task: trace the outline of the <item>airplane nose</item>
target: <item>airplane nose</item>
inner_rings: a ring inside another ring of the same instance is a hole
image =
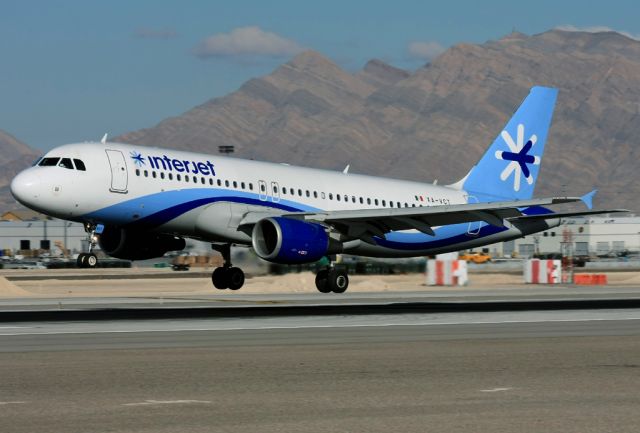
[[[25,170],[14,177],[10,185],[10,190],[15,199],[24,205],[28,206],[40,197],[40,186],[41,182],[39,176],[29,170]]]

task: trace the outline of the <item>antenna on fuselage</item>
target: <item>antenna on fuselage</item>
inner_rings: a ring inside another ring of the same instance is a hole
[[[348,174],[348,173],[350,166],[349,164],[344,168],[343,173],[344,174]]]
[[[105,133],[100,142],[103,144],[106,144],[107,139],[108,135],[108,133]]]

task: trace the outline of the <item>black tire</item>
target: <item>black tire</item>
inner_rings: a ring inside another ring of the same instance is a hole
[[[335,293],[343,293],[347,290],[349,283],[348,275],[345,270],[337,269],[333,269],[329,271],[328,278],[328,282],[327,286],[330,287],[330,290]]]
[[[228,288],[232,290],[236,290],[240,289],[243,285],[245,281],[245,276],[243,272],[240,268],[232,267],[227,270]]]
[[[229,285],[229,282],[227,268],[222,267],[218,267],[213,271],[212,276],[212,282],[215,287],[220,290],[228,289]]]
[[[328,275],[329,271],[326,269],[318,271],[315,278],[315,283],[317,288],[319,292],[324,293],[331,293],[331,288],[328,282]]]
[[[86,266],[86,258],[87,254],[85,253],[80,253],[77,258],[77,262],[76,260],[77,266],[79,268],[85,268]]]
[[[84,262],[86,268],[94,268],[97,266],[98,260],[96,255],[92,253],[88,253],[90,254],[86,254]]]

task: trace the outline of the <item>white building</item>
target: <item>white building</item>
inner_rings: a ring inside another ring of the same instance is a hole
[[[0,250],[10,250],[14,253],[20,250],[35,250],[39,249],[57,252],[62,248],[70,249],[72,253],[83,251],[86,247],[87,241],[87,237],[82,224],[59,220],[46,220],[20,221],[0,221]]]
[[[615,255],[623,252],[640,253],[640,217],[632,216],[606,216],[599,216],[566,218],[560,226],[553,229],[508,242],[493,244],[487,247],[492,256],[497,257],[506,256],[530,257],[536,253],[544,254],[561,253],[561,242],[570,242],[573,247],[573,254],[583,256],[598,256]]]

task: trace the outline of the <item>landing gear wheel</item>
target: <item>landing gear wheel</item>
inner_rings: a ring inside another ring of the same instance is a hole
[[[220,290],[223,290],[229,287],[229,282],[227,268],[222,267],[218,267],[213,271],[212,276],[212,282],[215,287]]]
[[[243,272],[240,268],[234,267],[226,269],[227,274],[228,288],[232,290],[236,290],[240,289],[243,285],[245,280],[245,276]]]
[[[316,274],[315,283],[318,290],[322,293],[327,293],[331,292],[331,288],[328,283],[328,276],[329,270],[323,269]]]
[[[85,255],[84,263],[84,267],[90,268],[94,268],[97,266],[98,260],[95,254],[91,253]]]
[[[345,270],[337,269],[331,269],[328,274],[328,282],[327,286],[335,293],[343,293],[347,290],[349,282],[348,275]]]
[[[86,267],[85,263],[86,263],[87,254],[85,253],[80,253],[77,258],[76,264],[77,262],[77,267],[82,268]]]

